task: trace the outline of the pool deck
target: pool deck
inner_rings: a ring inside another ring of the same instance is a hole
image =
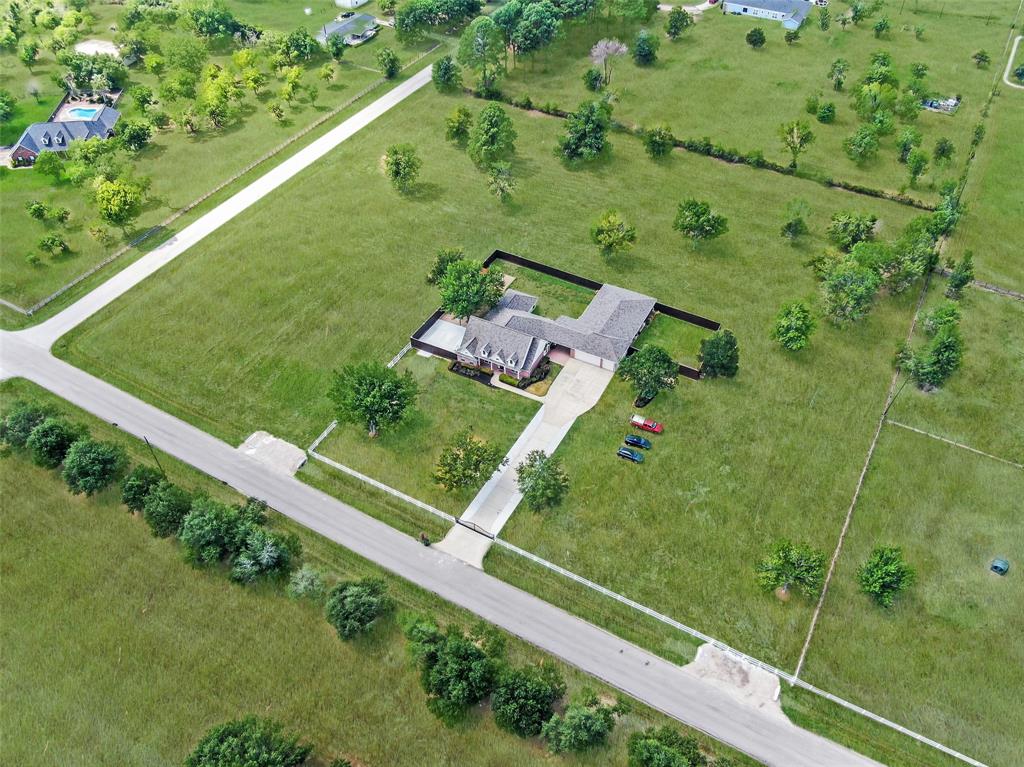
[[[74,98],[70,94],[66,94],[49,118],[49,122],[63,122],[80,121],[87,118],[71,115],[70,110],[80,108],[98,109],[103,106],[116,106],[123,92],[119,90],[115,90],[108,93],[108,99],[106,103],[99,101],[94,101],[84,98]]]

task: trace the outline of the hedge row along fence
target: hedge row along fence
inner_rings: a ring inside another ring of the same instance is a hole
[[[686,139],[674,138],[674,146],[679,149],[709,157],[731,164],[740,164],[818,183],[864,196],[891,201],[932,213],[936,208],[908,195],[871,188],[828,177],[820,178],[800,174],[796,169],[768,160],[760,149],[747,153],[711,142],[709,137],[698,139]],[[566,120],[570,113],[551,103],[535,104],[528,96],[521,99],[515,99],[499,92],[485,94],[467,87],[466,93],[480,99],[498,101],[522,110],[536,112]],[[611,126],[614,131],[640,137],[645,131],[641,126],[631,126],[612,120]]]

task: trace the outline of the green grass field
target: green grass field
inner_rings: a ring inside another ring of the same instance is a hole
[[[992,557],[1003,556],[1016,563],[1024,559],[1019,529],[1020,499],[1024,493],[1024,472],[931,439],[892,427],[884,428],[807,661],[804,678],[869,706],[875,711],[992,765],[1017,765],[1022,755],[1019,733],[1024,725],[1024,709],[1017,705],[998,705],[997,701],[1011,701],[1024,684],[1024,648],[1018,638],[1024,629],[1024,615],[1019,609],[1024,593],[1019,571],[1002,578],[987,571]],[[877,608],[856,589],[856,570],[876,545],[900,545],[917,572],[918,583],[890,612]]]
[[[342,643],[312,603],[291,601],[272,585],[246,589],[230,583],[221,571],[194,569],[185,563],[175,543],[153,538],[142,520],[126,513],[113,490],[89,499],[68,494],[56,473],[39,469],[19,454],[0,458],[0,482],[4,489],[0,530],[3,535],[0,642],[3,679],[0,762],[24,765],[179,764],[207,728],[231,718],[252,714],[274,717],[317,746],[313,763],[320,767],[342,754],[365,765],[460,765],[470,753],[476,766],[547,765],[553,761],[538,741],[524,741],[497,729],[485,708],[474,710],[464,724],[448,729],[429,713],[398,628],[391,618],[359,642]],[[385,577],[400,608],[469,627],[474,618],[409,584],[392,577],[340,547],[275,515],[271,523],[299,533],[307,559],[334,578]],[[94,437],[122,442],[135,460],[150,460],[142,444],[54,399],[24,381],[12,381],[0,387],[4,407],[15,398],[46,399],[91,428]],[[638,705],[617,727],[609,747],[581,757],[559,757],[566,766],[623,763],[629,732],[666,719]],[[164,455],[160,462],[176,482],[235,502],[223,487]],[[537,661],[540,653],[510,637],[509,658],[516,663]],[[571,693],[587,686],[603,691],[594,681],[563,666]],[[706,748],[730,755],[738,766],[755,763],[699,735]]]
[[[595,95],[585,89],[581,76],[590,65],[588,53],[597,40],[613,36],[631,46],[639,28],[654,30],[663,38],[655,65],[639,68],[628,55],[614,60],[609,91],[615,94],[615,120],[647,128],[666,122],[678,138],[707,138],[745,153],[760,150],[773,161],[787,164],[791,158],[778,137],[778,125],[796,119],[808,120],[817,139],[800,158],[799,172],[817,178],[827,177],[894,192],[908,182],[906,167],[898,162],[894,136],[884,137],[878,158],[858,166],[844,155],[842,143],[860,124],[849,93],[867,69],[872,52],[887,51],[902,83],[910,78],[910,65],[919,61],[929,66],[928,87],[950,97],[961,94],[965,100],[955,116],[922,111],[916,124],[924,136],[924,147],[930,151],[939,137],[951,138],[957,150],[951,166],[932,168],[908,193],[932,203],[942,180],[957,177],[967,157],[970,137],[991,87],[1006,34],[1018,3],[1003,0],[982,7],[945,5],[939,14],[926,3],[892,3],[879,13],[891,19],[892,32],[877,40],[871,29],[874,18],[843,30],[835,21],[828,32],[820,31],[813,11],[796,45],[786,45],[782,27],[775,22],[744,19],[709,9],[676,43],[663,36],[667,15],[662,12],[643,24],[598,19],[566,27],[565,39],[530,61],[522,60],[499,87],[517,98],[529,96],[535,104],[553,103],[568,111]],[[823,101],[836,102],[836,122],[825,126],[804,111],[806,97],[821,92]],[[836,94],[827,76],[832,60],[844,57],[851,65],[845,91]],[[769,37],[763,49],[755,51],[743,40],[748,29],[759,24]],[[990,68],[978,69],[969,57],[981,47],[994,56]],[[916,40],[912,29],[920,23],[926,29],[923,41]],[[847,6],[836,2],[834,17]]]
[[[361,427],[347,424],[339,425],[317,450],[322,454],[454,515],[460,515],[478,491],[479,486],[448,492],[432,481],[432,475],[442,450],[454,434],[468,426],[477,437],[507,452],[538,409],[535,402],[500,389],[487,387],[449,372],[446,361],[434,358],[426,359],[410,352],[397,367],[401,371],[410,370],[421,388],[415,410],[399,427],[370,441]]]
[[[647,294],[720,321],[738,334],[742,372],[732,381],[681,382],[644,411],[667,424],[643,466],[628,465],[613,456],[632,410],[632,393],[619,381],[573,429],[559,451],[573,484],[565,505],[543,516],[519,509],[502,535],[526,548],[784,668],[794,666],[814,605],[798,598],[784,605],[756,589],[753,566],[775,539],[786,536],[832,551],[890,382],[892,354],[907,332],[918,291],[881,299],[866,321],[842,331],[823,322],[807,350],[792,356],[767,337],[780,304],[817,294],[815,279],[805,263],[824,248],[828,216],[839,210],[873,211],[881,220],[881,237],[893,238],[915,210],[823,187],[816,183],[682,153],[651,163],[633,137],[615,133],[611,155],[590,166],[568,170],[553,155],[559,120],[510,109],[519,137],[513,167],[520,184],[510,204],[497,203],[464,153],[443,141],[443,117],[461,103],[477,112],[483,103],[429,92],[418,94],[202,243],[62,341],[58,351],[71,361],[235,444],[260,428],[305,446],[331,418],[326,392],[332,369],[362,359],[388,360],[438,302],[423,276],[436,248],[461,245],[476,259],[500,248]],[[983,45],[995,56],[1005,34],[1005,2],[987,2],[962,15],[922,14],[927,43],[918,43],[895,16],[891,41],[876,41],[868,29],[831,31],[835,44],[814,27],[790,50],[773,31],[766,51],[752,53],[738,36],[731,51],[709,33],[741,21],[711,14],[677,46],[662,46],[666,70],[638,71],[629,60],[618,62],[613,88],[621,88],[617,118],[632,119],[630,107],[673,108],[694,119],[693,132],[750,151],[739,139],[746,134],[767,136],[766,154],[781,156],[774,128],[782,119],[801,116],[803,99],[834,57],[843,54],[858,68],[876,48],[891,48],[899,68],[919,58],[932,64],[932,81],[963,89],[966,104],[955,118],[921,115],[927,146],[939,135],[929,121],[945,119],[959,151],[949,176],[957,174],[994,71],[975,69],[969,52]],[[875,633],[848,630],[863,616],[832,617],[861,609],[852,573],[873,543],[870,518],[911,487],[904,473],[872,469],[867,490],[863,539],[843,555],[826,614],[836,627],[815,638],[808,672],[813,682],[999,765],[1012,744],[977,733],[1017,723],[988,713],[981,692],[915,684],[913,675],[960,640],[940,611],[916,610],[922,638],[896,646],[905,626],[892,622],[886,648],[860,676],[859,659],[874,647]],[[1011,386],[1019,367],[1019,318],[975,291],[965,300],[968,361],[946,391],[928,397],[906,390],[890,414],[913,425],[1015,451],[1019,433],[986,433],[1021,410]],[[864,174],[835,151],[853,114],[840,98],[840,124],[815,128],[820,138],[801,169],[870,185],[895,188],[901,183],[891,144]],[[994,492],[993,514],[1000,516],[1011,483],[946,471],[935,504],[907,500],[900,539],[930,528],[946,497],[981,499]],[[343,432],[334,458],[353,455],[378,478],[429,483],[424,431],[410,430],[408,444],[390,446],[382,459],[361,456],[359,434]],[[670,229],[676,203],[689,195],[708,200],[729,218],[730,233],[696,249]],[[507,89],[531,77],[552,91],[528,90],[536,102],[555,98],[562,81],[572,107],[585,93],[565,51],[582,44],[571,36],[531,73],[523,63]],[[629,259],[604,259],[589,239],[589,225],[607,207],[616,207],[638,230],[638,244]],[[669,47],[673,56],[694,56],[731,85],[671,99],[643,100],[641,93],[670,93]],[[393,191],[380,173],[379,158],[389,143],[412,142],[425,161],[421,181],[407,198]],[[569,599],[561,585],[502,557],[491,557],[487,569],[599,621],[605,607]],[[999,153],[1015,155],[1008,121],[991,128],[971,184],[1012,186]],[[971,228],[985,216],[1005,224],[1005,242],[1012,243],[1011,189],[1001,199],[979,195],[963,224],[982,264],[990,234]],[[728,71],[743,55],[777,68],[789,101],[742,101],[757,82]],[[540,294],[545,315],[578,314],[584,297],[523,279],[515,287]],[[809,201],[811,234],[795,247],[778,236],[788,201]],[[923,440],[927,445],[906,460],[922,483],[931,464],[917,457],[942,444],[887,426],[880,451],[893,440]],[[358,503],[368,491],[318,469],[306,471],[307,480]],[[643,626],[634,632],[666,655],[687,658],[690,643]],[[979,653],[964,662],[990,677],[1006,657]],[[910,654],[898,701],[884,671]],[[856,741],[857,724],[834,717],[825,729]],[[395,524],[415,531],[417,518],[405,508]],[[986,370],[1004,375],[980,393]],[[1012,246],[991,263],[1013,266]],[[792,704],[819,723],[830,715]],[[608,609],[608,626],[629,621]],[[444,417],[447,400],[423,419]],[[728,105],[743,107],[743,120],[729,116]],[[955,553],[956,540],[938,538]],[[598,23],[585,34],[605,35]]]
[[[956,231],[947,252],[951,257],[960,258],[966,250],[973,250],[977,278],[1019,292],[1024,292],[1024,248],[1021,244],[1021,221],[1024,217],[1024,197],[1020,190],[1020,180],[1024,174],[1024,152],[1020,152],[1020,137],[1024,132],[1024,91],[1001,84],[999,95],[993,100],[985,138],[979,149],[964,195],[969,212],[963,226]],[[1024,61],[1024,42],[1018,50],[1018,61]],[[1005,58],[1000,58],[1000,70],[1005,64]]]
[[[1024,302],[970,288],[962,302],[961,330],[966,346],[963,367],[939,390],[926,394],[910,384],[903,390],[888,413],[891,419],[962,443],[1013,462],[1024,464],[1024,393],[1020,384],[1024,379]],[[931,290],[925,310],[944,301],[941,290]],[[920,331],[914,343],[923,344],[927,338]]]
[[[314,103],[304,91],[287,109],[286,119],[279,122],[267,111],[281,83],[274,76],[259,98],[246,91],[239,121],[218,132],[204,130],[192,136],[173,126],[155,133],[150,145],[129,162],[136,174],[152,179],[144,212],[127,232],[110,229],[117,242],[105,246],[87,233],[98,217],[85,189],[66,183],[56,184],[30,170],[0,169],[0,209],[4,218],[0,296],[26,308],[80,274],[112,252],[204,194],[333,109],[344,104],[381,77],[374,69],[376,51],[385,45],[393,46],[404,64],[436,43],[432,40],[406,47],[397,43],[392,30],[384,28],[376,40],[355,50],[337,68],[337,78],[329,84],[317,80],[317,69],[327,59],[325,55],[306,65],[303,85],[316,85],[320,94]],[[30,74],[13,53],[0,53],[0,84],[20,99],[13,121],[4,126],[3,141],[13,143],[29,123],[46,119],[57,104],[61,95],[50,79],[59,68],[51,52],[45,50]],[[70,253],[55,259],[43,254],[41,265],[31,265],[26,259],[48,228],[27,216],[24,205],[33,198],[73,210],[69,227],[57,227],[72,248]],[[120,6],[98,5],[92,9],[97,18],[93,28],[99,37],[120,12]],[[137,66],[130,70],[129,83],[157,88],[160,79]],[[125,120],[141,117],[129,96],[116,105]],[[23,95],[30,81],[40,84],[39,104]],[[268,5],[283,26],[288,6],[277,2]],[[214,51],[209,62],[226,66],[231,55]],[[173,117],[180,107],[158,104],[156,109],[168,109]]]
[[[620,382],[573,429],[561,451],[575,486],[565,506],[545,518],[521,510],[506,529],[508,539],[774,662],[794,664],[811,606],[797,601],[784,607],[756,591],[752,565],[774,538],[787,534],[827,549],[833,545],[889,381],[891,351],[908,328],[914,296],[882,300],[866,323],[842,332],[825,325],[804,355],[786,355],[767,338],[770,322],[781,302],[815,293],[815,280],[803,263],[823,246],[822,231],[830,213],[845,208],[876,210],[891,236],[911,214],[905,207],[826,190],[807,182],[678,153],[665,163],[651,163],[631,137],[616,137],[612,157],[588,169],[568,171],[549,153],[560,124],[554,119],[514,113],[521,148],[515,166],[522,185],[513,203],[504,207],[485,194],[482,178],[462,153],[441,140],[443,117],[460,99],[422,93],[223,229],[66,339],[61,352],[74,362],[235,443],[259,427],[306,445],[331,418],[325,394],[331,369],[360,358],[389,359],[438,300],[422,277],[436,247],[462,244],[476,258],[498,247],[656,296],[662,300],[718,319],[738,333],[743,351],[741,376],[733,382],[681,382],[676,391],[659,396],[648,410],[669,425],[644,467],[627,466],[614,457],[633,399]],[[730,218],[731,232],[719,241],[695,250],[670,229],[676,201],[691,194],[712,199]],[[608,263],[590,242],[588,221],[614,202],[639,231],[632,259]],[[383,148],[400,137],[418,147],[426,162],[418,191],[405,200],[388,186],[376,165]],[[783,207],[794,196],[812,200],[812,236],[795,248],[777,236]],[[285,203],[295,216],[274,215],[274,227],[262,224]],[[329,234],[321,232],[322,221],[336,222]],[[779,210],[764,209],[769,195]]]

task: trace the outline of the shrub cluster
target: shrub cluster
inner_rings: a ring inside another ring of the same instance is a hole
[[[0,440],[14,449],[27,452],[33,462],[42,467],[61,470],[61,475],[71,492],[77,494],[93,495],[107,488],[123,473],[127,465],[127,457],[120,445],[92,440],[86,428],[65,418],[53,407],[20,401],[13,404],[0,423]]]

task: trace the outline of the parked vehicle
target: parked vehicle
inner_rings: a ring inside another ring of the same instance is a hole
[[[663,432],[663,424],[643,417],[643,416],[634,414],[630,419],[630,423],[637,428],[646,431],[659,434]]]
[[[633,447],[638,447],[646,450],[651,449],[652,443],[647,439],[637,435],[627,435],[624,441],[626,445]]]
[[[644,460],[644,456],[639,452],[627,447],[620,447],[617,452],[617,455],[621,458],[628,460],[634,463],[642,463]]]
[[[369,28],[360,33],[355,33],[348,35],[343,38],[343,42],[348,46],[353,47],[357,46],[375,37],[378,31],[376,28]]]
[[[348,11],[343,13],[342,13],[336,18],[339,20],[350,18],[355,15],[353,11]]]

